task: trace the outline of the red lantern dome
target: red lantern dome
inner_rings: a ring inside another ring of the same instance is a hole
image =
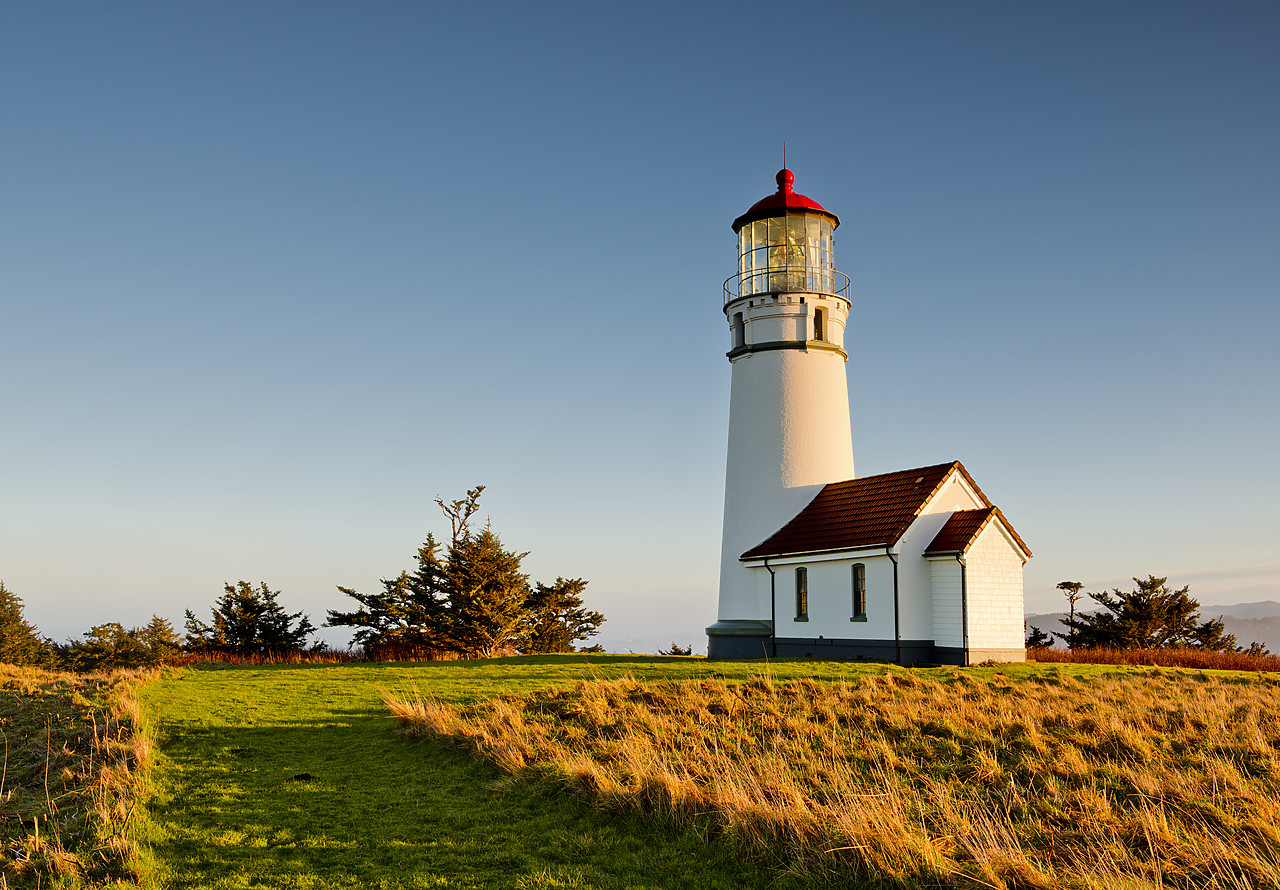
[[[840,224],[837,216],[824,208],[821,204],[806,196],[793,191],[794,173],[785,167],[777,173],[776,180],[778,187],[776,192],[753,204],[747,212],[734,220],[732,228],[735,233],[739,232],[742,226],[755,220],[785,215],[789,212],[800,212],[817,213],[830,217],[834,228]]]

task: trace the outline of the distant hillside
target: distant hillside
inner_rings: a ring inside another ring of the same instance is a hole
[[[1280,616],[1280,602],[1267,600],[1264,601],[1238,604],[1230,606],[1203,606],[1201,610],[1203,614],[1215,613],[1236,618],[1266,618]]]
[[[1229,616],[1222,616],[1227,632],[1235,635],[1239,644],[1246,646],[1255,641],[1262,643],[1274,652],[1280,653],[1280,616],[1272,616],[1260,618],[1236,618]]]
[[[1227,632],[1235,635],[1239,644],[1245,646],[1255,641],[1262,643],[1274,652],[1280,652],[1280,603],[1272,601],[1257,602],[1222,606],[1216,605],[1202,606],[1200,612],[1202,620],[1222,616]],[[1025,616],[1027,627],[1035,626],[1049,634],[1067,632],[1063,622],[1068,616],[1067,612],[1029,614]]]

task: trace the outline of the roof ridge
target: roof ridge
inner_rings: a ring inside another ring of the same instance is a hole
[[[746,550],[739,558],[748,559],[791,552],[822,552],[845,548],[853,543],[861,547],[890,547],[898,542],[947,480],[962,466],[957,460],[943,463],[826,483],[800,511],[760,543]],[[934,478],[934,484],[926,491],[919,488],[926,478]]]
[[[973,489],[978,496],[987,507],[993,507],[995,506],[985,494],[960,461],[954,461],[955,466],[959,468],[965,479]]]
[[[1022,539],[1016,530],[998,507],[992,504],[991,508],[994,516],[998,517],[1004,527],[1014,539],[1029,559],[1033,555],[1032,552]]]
[[[915,520],[919,518],[923,510],[946,482],[957,468],[968,478],[967,472],[960,461],[954,460],[948,463],[937,464],[922,468],[920,470],[934,470],[945,466],[947,469],[927,495],[920,501],[913,514],[899,525],[890,543],[896,543]],[[906,470],[906,474],[914,471]]]
[[[964,472],[966,477],[968,475],[960,461],[954,459],[948,466],[948,470],[942,476],[927,496],[921,501],[912,517],[903,527],[899,533],[898,538],[905,532],[906,528],[920,516],[923,509],[928,504],[950,477],[957,468]],[[935,466],[944,466],[940,464]]]

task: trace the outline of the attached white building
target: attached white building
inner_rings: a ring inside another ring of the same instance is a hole
[[[778,173],[778,190],[733,222],[739,237],[739,271],[726,282],[724,310],[730,325],[732,380],[718,622],[707,628],[710,657],[741,658],[801,656],[960,664],[1024,660],[1022,566],[1032,554],[997,508],[989,501],[959,462],[860,478],[854,478],[843,337],[851,316],[848,278],[833,268],[835,215],[791,188],[794,176],[786,169]]]

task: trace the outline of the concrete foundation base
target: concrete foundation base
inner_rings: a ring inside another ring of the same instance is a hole
[[[929,640],[867,640],[773,637],[767,632],[768,622],[742,622],[720,622],[707,628],[708,640],[708,657],[713,659],[810,658],[824,660],[869,661],[900,663],[904,665],[943,664],[954,665],[977,664],[987,661],[1004,662],[1025,662],[1025,649],[970,649],[967,658],[963,649],[956,647],[939,647]]]

